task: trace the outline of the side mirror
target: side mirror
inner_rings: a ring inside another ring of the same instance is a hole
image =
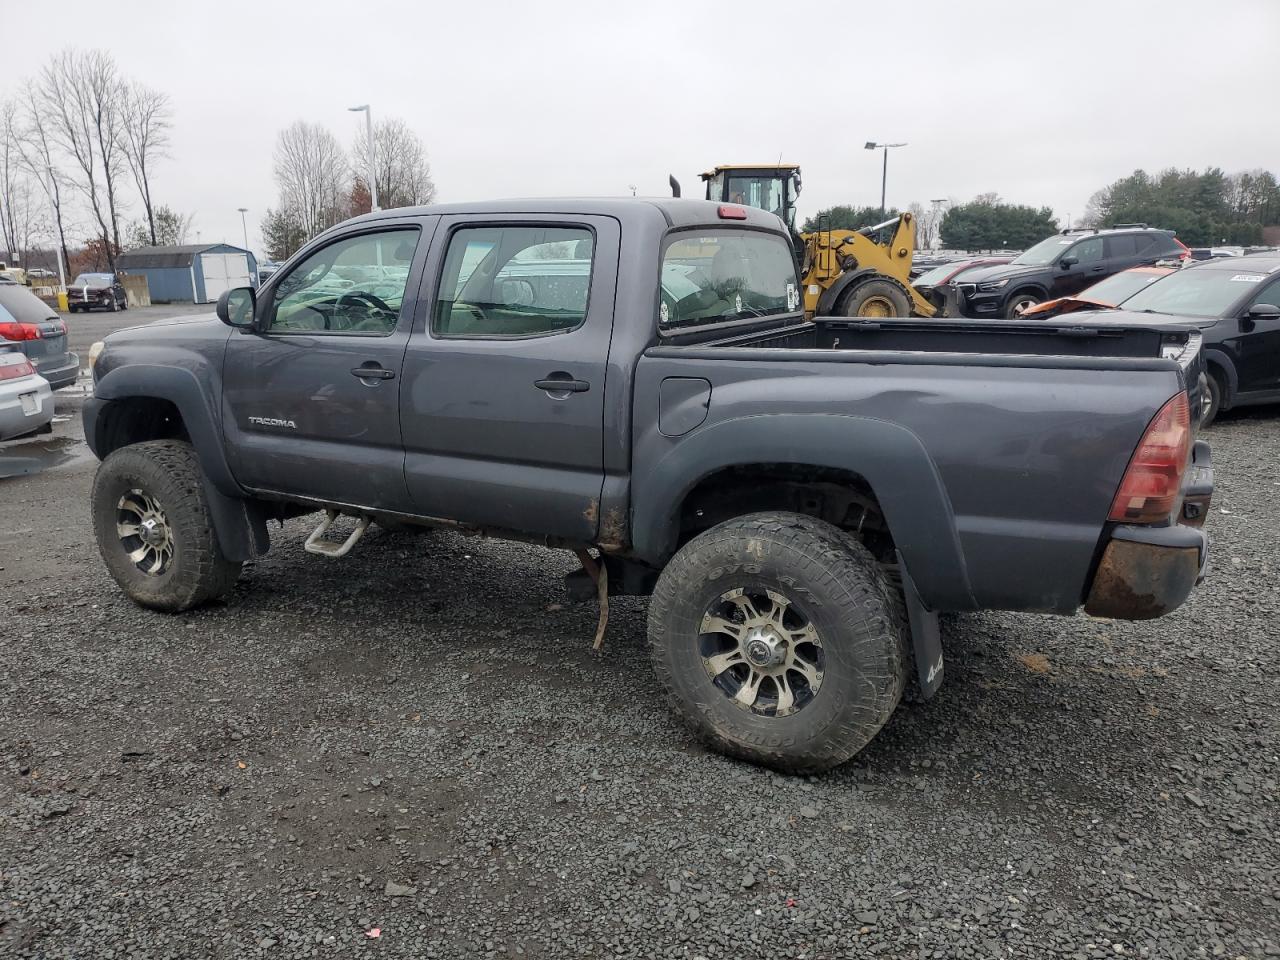
[[[1078,257],[1069,255],[1062,258],[1059,262],[1060,269],[1067,270],[1079,263]]]
[[[1249,319],[1254,320],[1280,317],[1280,306],[1269,303],[1256,303],[1250,307],[1246,315]]]
[[[225,325],[240,329],[252,329],[256,308],[256,293],[251,287],[241,287],[224,291],[218,298],[215,310],[218,317]]]

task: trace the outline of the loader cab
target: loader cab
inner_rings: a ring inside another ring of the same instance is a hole
[[[701,174],[701,178],[706,184],[706,199],[720,203],[731,203],[758,208],[779,216],[786,224],[792,235],[796,235],[796,203],[801,187],[800,168],[794,165],[761,166],[757,165],[725,165]]]

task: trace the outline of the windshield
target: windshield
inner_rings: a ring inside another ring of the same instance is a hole
[[[1224,315],[1237,300],[1246,294],[1257,291],[1266,278],[1266,274],[1228,269],[1206,269],[1197,267],[1179,271],[1140,291],[1123,302],[1125,310],[1162,313],[1180,316],[1199,317],[1215,317]]]
[[[81,274],[77,276],[73,282],[72,286],[102,286],[110,284],[111,278],[110,274],[93,273],[91,274]]]
[[[1062,252],[1075,243],[1078,237],[1064,237],[1057,235],[1042,241],[1023,252],[1011,262],[1015,265],[1043,266],[1053,262]]]
[[[754,207],[774,214],[780,217],[783,215],[784,181],[781,177],[758,176],[738,176],[730,175],[728,179],[728,202]]]
[[[1079,298],[1113,306],[1118,305],[1141,290],[1174,271],[1153,272],[1146,270],[1135,271],[1131,270],[1113,275],[1091,286],[1079,294]]]
[[[800,293],[790,246],[780,236],[744,231],[718,231],[691,235],[683,234],[669,244],[664,252],[661,276],[660,328],[664,331],[744,318],[782,315],[799,311]]]

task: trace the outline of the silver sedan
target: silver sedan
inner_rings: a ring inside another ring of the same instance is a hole
[[[54,412],[53,396],[49,382],[37,373],[25,354],[14,352],[0,352],[0,441],[49,430]]]

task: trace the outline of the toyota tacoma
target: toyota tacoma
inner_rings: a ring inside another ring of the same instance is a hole
[[[145,607],[178,612],[229,594],[243,563],[269,549],[268,521],[319,513],[308,551],[348,556],[368,524],[444,526],[576,551],[583,568],[568,577],[573,592],[606,605],[610,594],[651,595],[647,627],[653,663],[676,708],[704,741],[732,755],[788,771],[821,771],[852,757],[878,732],[909,687],[929,697],[943,680],[938,612],[995,609],[1136,619],[1161,616],[1182,604],[1204,573],[1209,552],[1201,526],[1213,488],[1209,446],[1195,438],[1201,335],[1194,325],[1161,318],[1028,323],[821,318],[807,323],[786,225],[764,211],[698,200],[528,200],[390,210],[347,221],[312,240],[260,288],[224,292],[214,317],[113,333],[97,356],[83,425],[99,464],[91,496],[94,530],[105,565],[126,594]],[[340,543],[329,525],[342,514],[355,522]]]

